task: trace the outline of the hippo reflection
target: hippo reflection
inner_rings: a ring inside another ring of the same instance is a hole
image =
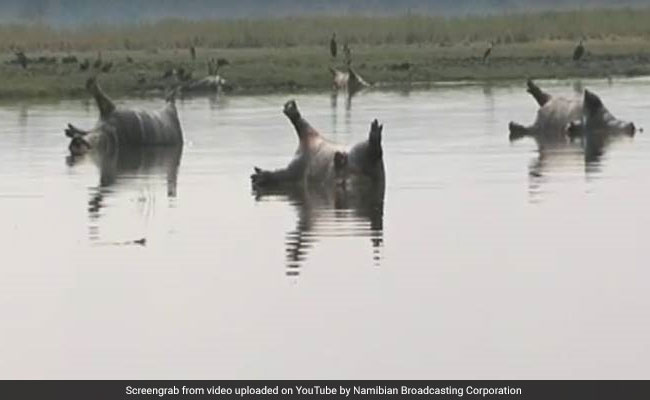
[[[90,199],[88,203],[88,211],[91,224],[90,231],[91,240],[98,239],[99,235],[97,222],[102,213],[108,197],[118,197],[119,194],[136,192],[138,196],[142,196],[143,188],[159,187],[160,176],[164,178],[165,191],[168,198],[175,198],[177,194],[177,180],[183,147],[179,146],[141,147],[120,147],[110,151],[95,151],[81,156],[71,155],[67,157],[67,161],[70,166],[77,166],[89,160],[98,167],[100,176],[98,186],[90,188]],[[146,190],[148,199],[155,205],[155,191]]]
[[[309,250],[320,240],[327,237],[366,237],[370,239],[373,255],[373,264],[378,265],[381,257],[380,252],[383,242],[383,221],[384,183],[350,189],[343,186],[314,186],[298,185],[270,188],[255,188],[254,193],[258,201],[280,198],[293,204],[297,211],[297,221],[295,229],[287,233],[285,242],[286,250],[287,276],[298,276],[308,256]]]

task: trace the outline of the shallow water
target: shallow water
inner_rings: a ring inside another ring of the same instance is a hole
[[[545,155],[541,163],[533,141],[508,142],[508,121],[532,122],[537,107],[521,85],[499,87],[449,86],[409,92],[366,92],[348,100],[325,93],[294,96],[304,116],[331,139],[346,144],[365,139],[373,117],[383,121],[387,184],[384,203],[351,197],[342,199],[317,191],[254,195],[248,179],[253,166],[281,167],[289,160],[298,140],[280,110],[289,95],[187,99],[178,104],[187,143],[181,153],[135,154],[101,166],[90,160],[69,165],[63,128],[68,121],[89,128],[98,116],[91,102],[69,101],[51,104],[5,104],[0,107],[0,239],[3,263],[0,267],[0,378],[329,378],[487,378],[649,378],[650,294],[649,212],[650,140],[646,134],[611,144],[599,161],[586,165],[580,151],[568,150]],[[582,82],[599,94],[614,115],[650,129],[650,82],[644,79]],[[572,82],[539,82],[552,93],[572,93]],[[125,99],[119,103],[146,108],[161,107],[160,100]]]

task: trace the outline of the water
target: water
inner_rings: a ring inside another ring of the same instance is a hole
[[[187,142],[182,154],[136,154],[101,168],[90,160],[69,166],[63,129],[69,121],[85,128],[93,125],[98,115],[92,103],[76,101],[42,104],[5,104],[0,107],[0,240],[3,259],[0,269],[0,377],[5,378],[332,378],[649,378],[649,261],[650,141],[645,133],[610,146],[600,161],[586,165],[579,151],[570,150],[545,155],[541,163],[533,141],[508,142],[508,121],[532,122],[537,107],[521,85],[499,87],[453,86],[410,92],[367,92],[348,101],[321,93],[295,96],[304,116],[331,139],[348,144],[365,138],[373,117],[383,121],[387,184],[383,205],[353,198],[338,199],[317,191],[255,195],[248,180],[253,166],[281,167],[289,160],[298,140],[281,111],[286,95],[185,100],[178,105]],[[616,116],[650,128],[648,80],[586,81]],[[541,82],[552,93],[572,93],[572,82]],[[161,100],[124,99],[121,103],[146,108],[160,108]]]

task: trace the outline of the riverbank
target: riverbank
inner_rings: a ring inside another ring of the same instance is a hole
[[[161,95],[179,82],[176,76],[167,76],[174,70],[196,79],[208,76],[207,60],[223,58],[230,64],[219,70],[229,92],[242,94],[329,90],[331,83],[330,66],[343,68],[341,44],[350,43],[354,68],[366,80],[380,87],[399,87],[430,82],[466,81],[491,82],[525,79],[529,77],[550,79],[628,77],[650,75],[650,28],[639,22],[644,16],[650,17],[650,9],[634,10],[608,10],[447,19],[435,17],[328,17],[249,21],[163,21],[155,24],[127,27],[90,27],[67,31],[38,26],[0,26],[0,99],[86,96],[84,83],[89,76],[98,75],[103,87],[113,96],[138,95]],[[586,38],[586,53],[578,63],[572,59],[573,51],[580,37]],[[332,59],[329,52],[329,39],[335,30],[339,43],[339,58]],[[22,50],[30,61],[25,69],[17,63],[15,49]],[[484,62],[482,57],[490,41],[495,43],[488,61]],[[63,63],[63,57],[75,58],[77,62]],[[91,64],[83,71],[79,65],[86,60]],[[194,60],[189,53],[192,46],[197,52]],[[93,66],[102,53],[99,69]]]
[[[6,53],[0,63],[0,98],[69,97],[85,96],[84,82],[90,75],[98,75],[103,87],[114,96],[161,94],[179,82],[175,76],[163,78],[167,71],[182,69],[196,78],[207,76],[207,60],[211,58],[226,58],[230,65],[221,68],[220,75],[226,79],[226,87],[233,92],[248,94],[281,91],[303,91],[328,90],[331,85],[330,65],[340,67],[343,61],[332,61],[325,47],[304,47],[239,49],[211,49],[197,48],[197,59],[193,61],[188,50],[135,51],[119,50],[102,52],[103,63],[113,63],[110,71],[104,72],[91,66],[98,57],[96,52],[71,52],[81,62],[87,59],[92,63],[88,70],[81,71],[78,63],[68,64],[28,64],[27,69],[15,64],[6,64],[15,57]],[[549,41],[495,46],[487,63],[481,59],[486,45],[475,44],[447,46],[404,45],[362,46],[354,47],[354,66],[360,75],[377,86],[392,87],[408,86],[415,83],[458,81],[489,81],[522,80],[528,77],[558,79],[650,75],[650,44],[642,39],[622,41],[588,41],[587,53],[580,62],[574,62],[571,57],[575,43],[564,41]],[[70,54],[48,52],[46,56],[59,58]],[[31,57],[46,57],[40,53],[34,53]]]

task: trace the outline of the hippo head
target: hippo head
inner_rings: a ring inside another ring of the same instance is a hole
[[[345,157],[339,155],[339,168],[346,170],[345,174],[360,177],[364,177],[374,181],[384,180],[384,171],[382,142],[382,137],[383,125],[380,125],[378,121],[374,120],[371,124],[369,135],[367,140],[353,146]],[[337,165],[335,158],[335,166]]]
[[[89,132],[81,130],[77,128],[70,124],[68,124],[68,127],[65,131],[66,136],[70,138],[71,140],[68,148],[72,156],[81,156],[87,153],[91,149],[91,145],[86,138]]]
[[[586,133],[592,133],[597,132],[609,136],[624,136],[633,137],[636,132],[635,125],[631,122],[619,120],[610,113],[604,105],[598,96],[589,90],[585,90],[584,95],[584,112]]]

